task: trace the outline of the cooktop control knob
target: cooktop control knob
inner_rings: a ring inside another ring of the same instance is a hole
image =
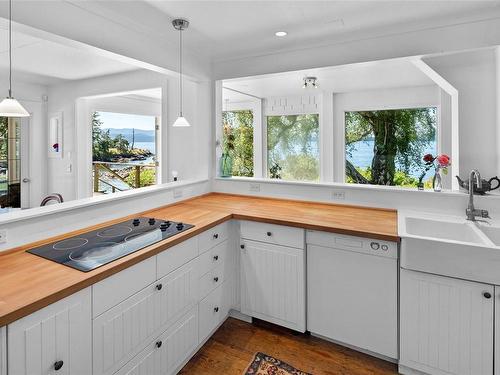
[[[184,224],[182,223],[178,223],[176,226],[177,230],[182,230],[184,228]]]
[[[150,225],[154,225],[155,223],[155,219],[153,218],[149,218],[148,222]]]
[[[140,223],[140,219],[137,219],[137,218],[133,220],[133,224],[134,226],[138,226]]]

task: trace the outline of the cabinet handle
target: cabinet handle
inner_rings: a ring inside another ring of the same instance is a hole
[[[63,366],[64,362],[61,360],[54,362],[54,367],[55,371],[56,371],[60,370]]]
[[[216,255],[214,256],[213,257],[214,261],[216,261],[220,258],[218,257],[220,256]]]
[[[219,307],[215,307],[214,309],[214,313],[215,311],[216,313],[219,311]]]
[[[215,233],[213,236],[214,239],[218,239],[219,236],[218,233]]]
[[[272,236],[272,232],[267,232],[267,234],[266,232],[267,236],[270,236],[268,237]]]
[[[240,246],[241,249],[244,249],[245,247],[244,243],[243,245],[242,243]]]
[[[213,278],[214,282],[218,282],[219,278],[217,277],[215,277]]]
[[[491,298],[491,294],[488,292],[484,292],[483,295],[486,299],[490,299]]]
[[[157,283],[156,288],[158,291],[162,289],[162,284],[160,284],[162,283],[158,284]]]
[[[160,340],[156,342],[155,345],[158,349],[159,348],[162,346],[162,341]]]

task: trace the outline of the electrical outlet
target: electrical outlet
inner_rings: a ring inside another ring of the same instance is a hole
[[[332,199],[335,200],[345,200],[345,191],[341,190],[333,190],[332,193]]]
[[[5,230],[0,230],[0,243],[6,243],[7,241],[7,231]]]
[[[252,192],[260,192],[260,184],[252,183],[251,182],[249,190]]]
[[[176,198],[181,198],[183,196],[183,192],[182,189],[174,189],[173,192],[173,198],[178,199]]]

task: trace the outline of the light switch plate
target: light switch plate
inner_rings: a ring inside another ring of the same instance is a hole
[[[7,241],[7,231],[5,230],[0,230],[0,244],[2,243],[6,243]]]

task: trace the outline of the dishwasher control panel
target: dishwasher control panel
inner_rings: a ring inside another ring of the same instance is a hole
[[[398,244],[394,242],[380,240],[361,237],[338,234],[318,231],[308,230],[306,234],[306,240],[307,244],[315,245],[333,248],[341,250],[350,251],[386,257],[393,258],[398,258]]]

